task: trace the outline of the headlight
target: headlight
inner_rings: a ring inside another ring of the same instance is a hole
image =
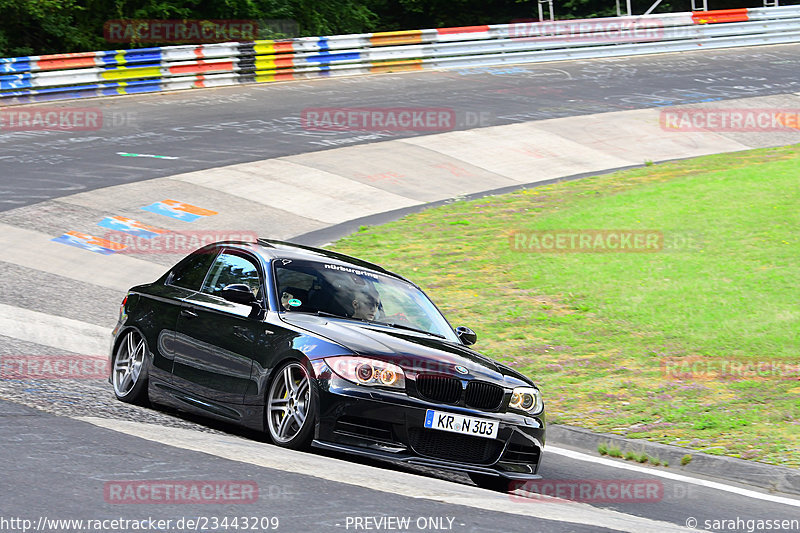
[[[405,389],[405,377],[402,368],[394,364],[363,357],[351,356],[340,356],[325,359],[326,364],[339,376],[349,381],[360,385],[369,386],[385,387],[403,390]]]
[[[513,391],[509,406],[509,407],[526,412],[530,414],[539,414],[543,409],[543,402],[539,390],[531,387],[516,387]]]

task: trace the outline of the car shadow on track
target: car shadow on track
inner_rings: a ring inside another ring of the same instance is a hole
[[[308,453],[319,456],[328,457],[357,464],[431,478],[444,480],[455,483],[474,486],[474,484],[466,474],[413,465],[380,460],[328,450],[312,449],[296,453]],[[275,446],[270,440],[267,434],[248,429],[232,424],[207,418],[168,407],[149,403],[146,408],[160,413],[169,416],[216,431],[263,443],[268,446]]]

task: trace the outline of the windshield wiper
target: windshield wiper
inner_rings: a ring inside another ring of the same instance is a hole
[[[305,310],[301,311],[295,310],[286,310],[287,314],[309,314],[321,317],[329,317],[346,319],[359,320],[361,319],[354,319],[345,315],[342,315],[320,310]]]
[[[383,325],[405,330],[421,333],[443,339],[447,338],[443,335],[397,323],[390,323],[374,321],[370,321],[366,319],[357,318],[341,315],[320,310],[316,311],[291,311],[294,313],[300,313],[311,314],[322,317],[327,317],[338,318],[362,322],[371,325]]]
[[[409,326],[403,324],[393,323],[378,322],[374,322],[374,324],[386,325],[400,329],[402,329],[417,332],[444,339],[447,338],[443,335],[420,329]]]
[[[316,316],[325,317],[330,317],[347,319],[358,320],[348,316],[328,312],[319,310],[310,313],[312,313],[316,315]]]

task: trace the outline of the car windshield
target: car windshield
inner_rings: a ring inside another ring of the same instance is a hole
[[[275,260],[275,276],[277,292],[281,312],[299,312],[333,316],[377,324],[391,325],[401,329],[417,331],[457,342],[457,337],[445,319],[428,298],[415,286],[390,276],[369,270],[329,263],[283,259]]]

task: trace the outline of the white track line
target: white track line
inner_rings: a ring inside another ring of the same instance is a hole
[[[0,335],[55,348],[83,355],[103,356],[109,353],[111,340],[111,329],[80,321],[48,314],[5,304],[0,304]]]
[[[502,494],[438,479],[432,479],[419,476],[281,448],[231,435],[221,435],[137,422],[90,417],[78,417],[77,419],[114,431],[179,448],[201,452],[219,457],[272,469],[315,477],[340,483],[412,498],[423,499],[510,514],[528,516],[532,518],[593,526],[634,533],[663,533],[692,531],[683,526],[565,500],[531,500],[506,494]],[[532,529],[539,529],[532,520]]]
[[[547,445],[544,453],[552,453],[573,459],[615,468],[627,470],[681,482],[694,484],[743,496],[796,507],[800,507],[800,500],[767,494],[722,483],[687,476],[661,470],[642,467],[601,457],[596,457],[579,452]]]

